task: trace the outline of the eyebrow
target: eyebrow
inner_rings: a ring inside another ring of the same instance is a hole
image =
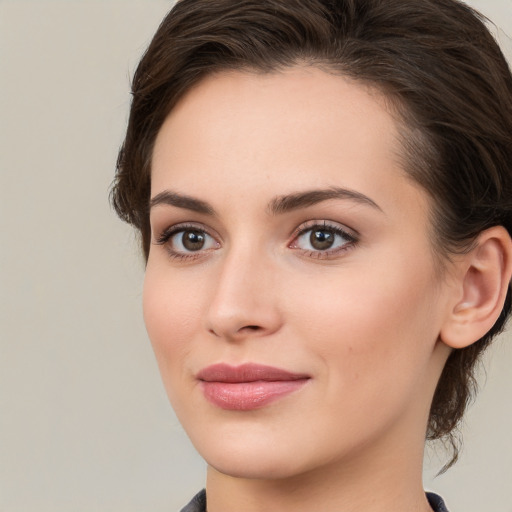
[[[193,211],[199,213],[212,216],[215,215],[215,211],[207,202],[185,195],[180,194],[166,190],[158,194],[150,200],[149,207],[150,209],[158,205],[169,205]]]
[[[337,187],[331,187],[326,189],[322,189],[300,192],[279,196],[271,200],[266,210],[273,215],[278,215],[315,205],[328,200],[337,199],[349,200],[372,207],[380,211],[383,211],[378,204],[367,196],[359,192],[348,189]],[[158,194],[150,200],[149,205],[150,209],[158,205],[169,205],[193,211],[202,214],[212,216],[216,215],[214,208],[205,201],[189,196],[167,190]]]
[[[321,202],[334,199],[352,200],[358,203],[370,206],[378,210],[383,211],[377,203],[367,196],[359,192],[348,189],[337,187],[331,187],[326,189],[313,190],[280,196],[274,199],[269,203],[268,210],[274,215],[280,214],[315,205]]]

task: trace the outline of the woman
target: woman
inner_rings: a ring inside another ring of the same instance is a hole
[[[503,326],[510,309],[509,285],[512,272],[511,214],[512,196],[512,76],[499,49],[474,10],[454,0],[180,0],[162,23],[136,72],[133,83],[133,101],[126,139],[119,157],[113,201],[119,215],[138,229],[147,263],[144,291],[144,317],[169,398],[188,435],[208,464],[206,489],[183,510],[216,512],[243,511],[445,511],[442,499],[423,492],[421,476],[424,438],[451,440],[457,457],[453,434],[470,396],[476,359]]]

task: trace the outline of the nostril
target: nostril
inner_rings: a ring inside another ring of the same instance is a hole
[[[246,325],[234,331],[232,335],[236,336],[237,333],[241,335],[243,335],[244,332],[247,333],[247,331],[255,332],[263,330],[264,329],[260,326],[256,325]],[[226,333],[222,333],[222,331],[217,331],[216,329],[212,328],[213,329],[209,329],[209,333],[210,333],[217,337],[222,337],[224,334],[229,337],[230,335]]]
[[[259,330],[260,328],[259,326],[255,325],[250,325],[245,327],[246,329],[255,330]]]

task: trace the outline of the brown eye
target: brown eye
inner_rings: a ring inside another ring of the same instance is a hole
[[[293,248],[308,251],[309,255],[318,257],[332,255],[352,245],[357,242],[357,238],[346,231],[340,226],[336,224],[331,225],[324,221],[320,224],[313,224],[303,228],[291,246]]]
[[[158,243],[167,245],[170,253],[184,255],[196,252],[203,252],[220,247],[215,239],[204,230],[191,227],[189,228],[175,229],[174,232],[165,235],[159,239]]]
[[[311,231],[310,238],[310,243],[313,248],[317,250],[326,250],[332,247],[334,243],[335,239],[335,233],[329,229],[324,228],[322,229],[316,229]]]
[[[204,233],[200,231],[192,230],[187,230],[182,233],[181,238],[181,242],[184,248],[189,251],[196,251],[200,250],[204,247],[206,239]]]

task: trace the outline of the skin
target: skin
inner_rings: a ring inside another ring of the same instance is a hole
[[[271,74],[232,72],[209,76],[184,96],[165,121],[156,140],[152,169],[152,198],[170,191],[206,202],[214,213],[194,211],[189,205],[154,204],[150,216],[153,240],[148,260],[144,289],[144,318],[169,398],[188,435],[208,464],[208,512],[253,511],[430,511],[422,486],[421,471],[425,430],[434,389],[450,349],[439,337],[460,295],[461,270],[441,274],[432,255],[432,228],[429,221],[429,196],[406,176],[400,165],[397,125],[379,92],[312,67],[298,67]],[[311,377],[303,388],[264,407],[249,411],[226,411],[207,401],[195,375],[204,367],[222,362],[234,365],[251,362],[275,366]],[[269,213],[269,205],[281,196],[337,186],[367,197],[368,201],[350,197],[333,198],[286,212]],[[307,229],[315,221],[343,228],[351,237],[336,237],[336,252],[324,253],[309,245],[309,232],[297,237],[297,229]],[[183,223],[206,232],[204,249],[188,252],[180,245],[181,233],[164,243],[157,242],[166,229]]]

